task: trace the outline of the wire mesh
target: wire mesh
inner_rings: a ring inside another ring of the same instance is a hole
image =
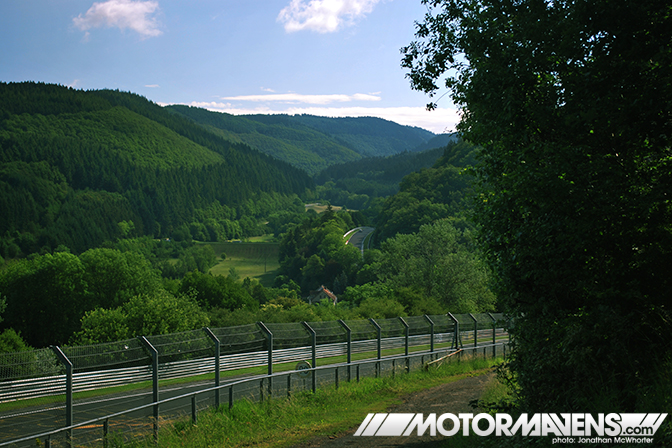
[[[68,346],[62,347],[62,351],[73,364],[73,370],[75,373],[95,370],[103,367],[108,368],[116,368],[138,366],[148,364],[150,359],[146,351],[137,339],[128,339],[126,340],[93,345],[75,346]]]
[[[210,329],[220,342],[220,350],[222,355],[244,353],[256,351],[265,349],[266,338],[259,328],[256,324],[249,324],[240,326],[212,328]]]
[[[266,327],[270,330],[273,335],[273,349],[291,348],[305,346],[311,344],[311,336],[309,331],[302,324],[297,322],[298,323],[265,323]]]
[[[495,321],[487,314],[473,314],[473,315],[476,320],[477,324],[477,328],[480,330],[491,329],[493,328],[493,324]]]
[[[377,331],[374,325],[370,321],[364,320],[345,320],[346,325],[351,329],[351,335],[352,341],[356,341],[376,339],[377,337]]]
[[[93,393],[74,397],[74,423],[79,423],[153,402],[150,383],[117,392],[103,390],[109,386],[151,380],[150,355],[136,338],[104,344],[61,348],[73,365],[73,387],[76,392],[92,389],[104,389]],[[0,442],[28,435],[20,432],[28,428],[31,433],[63,427],[65,423],[65,381],[64,368],[50,348],[10,354],[0,354],[0,401],[42,397],[34,409],[19,405],[13,408],[0,408]],[[203,329],[188,332],[146,337],[159,352],[159,379],[178,378],[214,372],[214,342]],[[221,371],[264,365],[268,362],[266,337],[258,324],[211,329],[221,343]],[[378,347],[378,332],[376,324],[381,328],[381,350],[404,346],[406,327],[399,318],[375,320],[375,324],[368,320],[350,320],[343,322],[351,329],[352,353],[370,352],[365,357],[374,357]],[[366,376],[393,375],[422,365],[425,354],[407,361],[383,359],[365,365],[337,365],[315,372],[317,384],[322,386],[355,379],[355,375]],[[311,354],[311,332],[302,323],[268,323],[267,327],[274,335],[273,363],[304,359]],[[446,315],[404,317],[409,327],[409,345],[427,351],[430,338],[430,318],[434,325],[434,341],[437,348],[451,346],[453,342],[454,320]],[[346,351],[347,330],[338,321],[308,323],[316,333],[318,358],[345,355]],[[109,422],[110,433],[123,440],[152,435],[151,419],[152,411],[150,407]],[[504,353],[505,347],[480,346],[481,342],[492,341],[493,316],[499,328],[507,322],[503,314],[474,315],[478,330],[478,346],[469,356],[487,356]],[[293,372],[286,378],[272,379],[272,395],[283,395],[312,389],[312,380]],[[269,379],[260,379],[233,386],[233,400],[247,399],[256,400],[268,395]],[[198,391],[215,385],[210,381],[197,383],[192,379],[186,384],[161,383],[160,394],[161,399],[190,390]],[[161,405],[161,418],[165,420],[191,413],[191,400],[182,397],[172,405]],[[469,314],[456,314],[463,339],[473,343],[474,320]],[[100,424],[76,430],[77,444],[89,438],[96,443],[101,443]],[[215,404],[215,392],[208,392],[197,395],[196,408],[202,410]],[[226,387],[220,394],[220,404],[225,405],[229,397]],[[497,330],[496,340],[508,339],[507,334]],[[56,436],[51,446],[57,446],[64,437]],[[8,399],[8,391],[18,391],[19,395]]]
[[[21,352],[0,354],[0,381],[60,375],[64,373],[64,369],[62,365],[51,349],[46,348]],[[1,391],[0,389],[0,396],[4,396]]]
[[[335,321],[321,321],[317,322],[309,322],[310,327],[316,332],[317,345],[338,343],[341,342],[345,342],[347,337],[347,333],[344,327],[339,323]]]
[[[452,333],[454,330],[454,323],[452,319],[446,315],[430,315],[428,316],[434,324],[434,329],[435,333]]]
[[[185,332],[151,336],[145,337],[159,353],[159,358],[161,363],[202,358],[214,355],[214,343],[210,337],[202,330],[195,330]]]
[[[404,318],[405,322],[409,325],[409,335],[411,336],[428,334],[430,333],[431,325],[425,316],[411,316]],[[435,322],[435,333],[436,331],[436,324]]]
[[[405,336],[405,327],[399,318],[393,318],[389,319],[377,319],[376,322],[381,328],[381,337],[386,338],[401,337]]]

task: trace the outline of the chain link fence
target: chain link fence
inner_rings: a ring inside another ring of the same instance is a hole
[[[35,446],[35,434],[48,434],[46,442],[53,446],[73,443],[73,431],[77,436],[77,445],[99,445],[113,437],[129,438],[158,431],[163,422],[185,413],[195,415],[200,409],[234,402],[242,398],[263,399],[265,395],[290,393],[368,376],[395,373],[403,363],[403,370],[450,350],[467,347],[494,356],[504,353],[508,339],[504,315],[487,313],[406,317],[402,318],[290,323],[262,323],[143,337],[96,345],[51,348],[0,355],[0,446]],[[307,360],[309,375],[304,375],[294,367]]]

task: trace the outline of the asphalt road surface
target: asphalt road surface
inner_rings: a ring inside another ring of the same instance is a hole
[[[351,235],[346,244],[359,248],[363,255],[364,248],[365,250],[364,244],[366,237],[374,231],[375,229],[371,227],[359,227],[352,230],[355,230]]]

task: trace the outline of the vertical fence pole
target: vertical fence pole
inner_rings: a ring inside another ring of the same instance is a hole
[[[288,373],[287,378],[287,398],[290,398],[291,396],[291,373]]]
[[[159,397],[159,380],[158,376],[159,354],[157,349],[143,336],[138,336],[137,338],[146,350],[150,353],[152,361],[152,399],[154,404],[153,407],[153,423],[154,439],[155,443],[158,443],[159,404],[158,405]]]
[[[430,352],[434,353],[434,323],[428,315],[423,315],[426,320],[430,325]]]
[[[312,390],[314,394],[316,391],[316,377],[317,371],[315,370],[316,364],[316,333],[312,327],[306,322],[302,322],[303,325],[310,334],[311,336],[311,353],[312,357],[311,370]]]
[[[50,347],[65,368],[66,376],[66,407],[65,426],[67,427],[72,426],[73,422],[73,364],[62,351],[59,346],[50,346]],[[66,435],[67,443],[71,446],[73,445],[72,440],[72,430],[67,430]]]
[[[155,403],[153,407],[153,414],[154,420],[153,424],[154,430],[154,439],[158,444],[158,434],[159,412],[159,384],[158,373],[159,357],[158,350],[143,336],[139,336],[138,338],[141,343],[150,353],[152,357],[152,372],[153,394],[153,402]]]
[[[398,317],[399,321],[401,322],[404,327],[405,333],[405,356],[408,356],[409,352],[409,336],[410,328],[406,321],[402,317]]]
[[[477,319],[472,315],[474,314],[469,313],[469,315],[473,321],[474,323],[474,350],[477,346],[478,328],[478,323]]]
[[[271,395],[272,389],[272,379],[271,375],[273,374],[273,335],[271,331],[267,328],[263,322],[257,322],[257,324],[264,333],[267,338],[268,344],[268,370],[267,370],[269,377],[269,396]]]
[[[342,320],[338,320],[339,324],[346,330],[347,343],[346,348],[347,346],[347,363],[348,381],[352,380],[351,379],[352,344],[352,332],[348,325]]]
[[[103,423],[103,448],[108,448],[109,442],[108,444],[109,424],[109,419],[105,419]]]
[[[451,314],[453,313],[448,313],[448,315],[452,320],[454,324],[453,334],[454,333],[453,339],[453,343],[451,347],[457,349],[461,348],[462,344],[460,332],[460,328],[459,321]]]
[[[205,332],[211,339],[214,343],[215,348],[214,352],[215,358],[215,387],[218,387],[215,391],[215,408],[219,408],[220,404],[220,391],[222,391],[218,388],[220,385],[220,360],[221,344],[219,340],[213,332],[209,328],[205,327],[203,329]]]
[[[373,325],[377,332],[377,359],[380,360],[382,357],[382,346],[381,327],[377,324],[373,318],[370,318],[369,321]],[[380,376],[380,361],[376,362],[376,377]]]
[[[232,385],[230,386],[229,387],[229,409],[232,409],[234,401],[234,396],[233,385]]]
[[[497,322],[496,318],[490,313],[487,313],[492,320],[493,321],[492,334],[492,338],[493,350],[492,348],[493,358],[497,357],[496,356],[496,326]]]
[[[408,374],[409,368],[409,357],[408,359],[409,351],[409,344],[410,328],[408,324],[403,318],[404,317],[398,317],[398,318],[403,325],[404,326],[405,334],[405,357],[406,355],[405,364],[406,371]]]

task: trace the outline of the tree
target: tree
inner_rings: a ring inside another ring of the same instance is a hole
[[[124,252],[114,249],[99,248],[86,251],[80,257],[85,269],[85,278],[89,299],[89,306],[108,308],[122,305],[133,296],[140,294],[155,294],[160,288],[160,276],[158,272],[152,269],[150,264],[142,254],[135,252]]]
[[[9,328],[0,333],[0,353],[13,353],[23,351],[27,351],[31,349],[25,342],[21,337],[20,334],[16,333],[13,329]]]
[[[7,301],[7,309],[4,315],[3,327],[12,328],[21,334],[28,344],[37,348],[65,343],[71,334],[78,329],[80,317],[89,307],[85,300],[86,294],[85,270],[82,262],[77,256],[64,252],[47,254],[13,262],[0,272],[0,292]]]
[[[243,286],[235,280],[229,276],[214,276],[210,274],[204,274],[198,271],[193,271],[186,274],[180,283],[179,292],[183,294],[192,296],[203,309],[222,308],[227,309],[232,311],[243,307],[254,308],[258,305]]]
[[[433,299],[440,303],[446,311],[457,313],[494,311],[495,296],[489,289],[490,274],[483,262],[470,248],[470,242],[463,232],[455,228],[449,220],[440,220],[433,224],[421,226],[418,233],[408,235],[400,234],[384,242],[382,246],[382,254],[378,268],[378,275],[381,281],[388,284],[394,292],[406,288],[410,289],[426,300]],[[407,312],[414,304],[407,300]]]
[[[121,307],[110,309],[99,308],[85,313],[81,321],[81,330],[73,335],[72,342],[76,344],[92,344],[116,341],[142,335],[146,336],[182,332],[201,328],[209,324],[208,315],[190,298],[183,295],[173,295],[163,290],[154,295],[138,295],[133,297]]]
[[[412,87],[434,95],[439,92],[442,79],[463,114],[458,129],[466,140],[482,146],[479,165],[474,169],[481,192],[476,202],[481,244],[497,277],[498,299],[516,319],[511,366],[521,388],[520,405],[530,411],[630,412],[643,408],[659,383],[660,367],[672,354],[669,336],[672,325],[669,304],[672,279],[665,270],[672,264],[672,207],[669,201],[672,173],[670,150],[672,134],[672,18],[668,2],[615,0],[607,2],[557,1],[423,0],[430,8],[423,22],[417,24],[416,40],[402,50]]]

